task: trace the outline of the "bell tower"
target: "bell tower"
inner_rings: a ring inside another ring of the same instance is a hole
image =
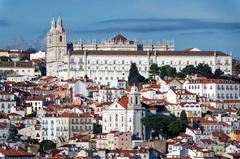
[[[129,101],[128,104],[128,108],[131,109],[141,109],[140,92],[139,94],[138,89],[136,86],[132,86],[131,91],[128,96],[129,99],[127,100]]]
[[[51,27],[48,33],[47,34],[47,41],[46,58],[47,72],[47,76],[58,76],[58,69],[60,65],[64,62],[64,55],[68,54],[67,53],[67,39],[65,29],[63,28],[62,21],[61,17],[57,17],[59,18],[55,21],[54,17],[51,22]]]

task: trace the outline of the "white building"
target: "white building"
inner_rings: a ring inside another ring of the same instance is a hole
[[[43,140],[47,140],[56,141],[57,139],[57,130],[56,132],[57,126],[57,120],[56,116],[51,114],[52,115],[47,115],[42,118],[42,134]]]
[[[188,102],[197,102],[197,96],[196,94],[189,91],[185,89],[171,89],[167,92],[166,96],[166,100],[171,103],[175,103]]]
[[[188,118],[189,117],[200,117],[202,116],[202,112],[201,107],[199,103],[181,103],[177,104],[167,104],[166,107],[171,113],[178,117],[180,117],[181,112],[184,110],[186,113]]]
[[[21,61],[17,62],[13,62],[9,61],[11,62],[0,62],[0,72],[7,71],[9,71],[13,73],[14,75],[21,76],[36,77],[41,75],[42,74],[38,71],[36,71],[34,64],[31,62],[23,62]]]
[[[85,79],[80,79],[78,80],[74,83],[73,92],[75,95],[78,94],[83,95],[81,96],[87,97],[92,96],[94,90],[95,91],[97,88],[97,83],[95,83],[92,79],[84,78]]]
[[[141,120],[145,115],[145,108],[142,107],[140,100],[140,94],[137,87],[133,86],[131,89],[131,91],[128,95],[121,98],[117,101],[116,101],[109,106],[104,108],[102,111],[102,132],[104,133],[108,133],[116,130],[122,132],[126,132],[128,131],[132,133],[132,135],[138,138],[142,138],[143,139],[145,135],[145,129],[141,122]]]
[[[93,132],[93,118],[90,114],[84,113],[79,114],[70,112],[65,112],[59,115],[50,114],[46,114],[42,119],[42,132],[43,140],[50,140],[58,142],[65,142],[70,138],[77,134],[82,133],[88,134]]]
[[[182,84],[183,84],[181,80],[180,82],[180,80],[176,78],[177,79],[165,80],[159,79],[161,92],[167,92],[171,89],[182,89]]]
[[[93,99],[94,99],[99,102],[112,102],[117,99],[123,97],[121,96],[125,95],[126,91],[125,89],[119,88],[101,88],[97,91],[99,92],[94,92],[93,95]]]
[[[46,57],[46,52],[40,51],[38,51],[38,52],[30,54],[30,60],[37,59],[45,59]]]
[[[25,102],[26,103],[31,105],[32,106],[32,110],[35,112],[40,111],[38,110],[42,109],[43,105],[43,97],[41,96],[32,96],[28,98],[27,98]]]
[[[16,103],[15,96],[12,92],[0,91],[0,111],[6,113],[16,112]]]
[[[209,79],[202,77],[195,77],[187,79],[183,85],[183,89],[184,88],[193,93],[195,93],[200,96],[205,96],[213,100],[234,100],[239,99],[239,95],[240,85],[238,82],[230,80],[218,79]]]
[[[81,41],[83,40],[75,41],[73,44],[73,49],[76,50],[94,50],[113,51],[135,51],[139,50],[150,51],[156,51],[154,50],[162,51],[166,50],[167,51],[173,51],[174,49],[174,41],[170,41],[156,42],[151,41],[140,43],[137,42],[137,40],[129,40],[121,34],[119,34],[114,37],[115,38],[102,40],[100,43],[95,42],[97,41],[95,40],[88,41],[86,42]]]
[[[0,144],[5,144],[3,143],[7,142],[8,137],[9,135],[10,129],[9,131],[10,127],[8,124],[4,123],[0,123]]]
[[[61,17],[56,23],[53,19],[51,28],[47,36],[47,75],[51,75],[56,76],[62,79],[78,78],[83,77],[86,75],[90,78],[96,81],[105,84],[113,82],[111,81],[123,80],[127,80],[131,63],[136,63],[139,71],[143,76],[148,77],[151,64],[155,63],[160,66],[169,65],[176,67],[177,71],[182,69],[188,65],[192,65],[196,66],[200,63],[208,64],[212,69],[214,71],[219,68],[226,74],[232,74],[232,57],[229,55],[219,51],[198,51],[194,50],[176,51],[172,51],[175,49],[169,49],[169,44],[160,44],[159,47],[152,45],[143,45],[143,49],[136,48],[136,44],[132,44],[124,37],[120,35],[117,36],[110,41],[98,45],[95,43],[90,45],[79,43],[73,45],[73,52],[67,53],[66,32],[63,30]]]

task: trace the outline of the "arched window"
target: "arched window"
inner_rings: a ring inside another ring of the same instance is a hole
[[[62,36],[59,37],[60,42],[62,42]]]

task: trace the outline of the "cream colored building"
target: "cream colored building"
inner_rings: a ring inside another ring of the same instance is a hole
[[[96,148],[98,149],[102,149],[117,150],[115,149],[128,150],[132,148],[131,132],[126,132],[112,131],[114,132],[98,134],[96,136]]]
[[[19,130],[18,129],[18,134],[22,135],[26,137],[31,137],[31,139],[38,139],[40,142],[42,139],[42,130],[41,130],[39,125],[32,125],[27,127],[26,127]]]

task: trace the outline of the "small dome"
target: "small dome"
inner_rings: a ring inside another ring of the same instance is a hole
[[[132,86],[131,89],[131,93],[135,93],[138,92],[138,88],[136,86]]]

